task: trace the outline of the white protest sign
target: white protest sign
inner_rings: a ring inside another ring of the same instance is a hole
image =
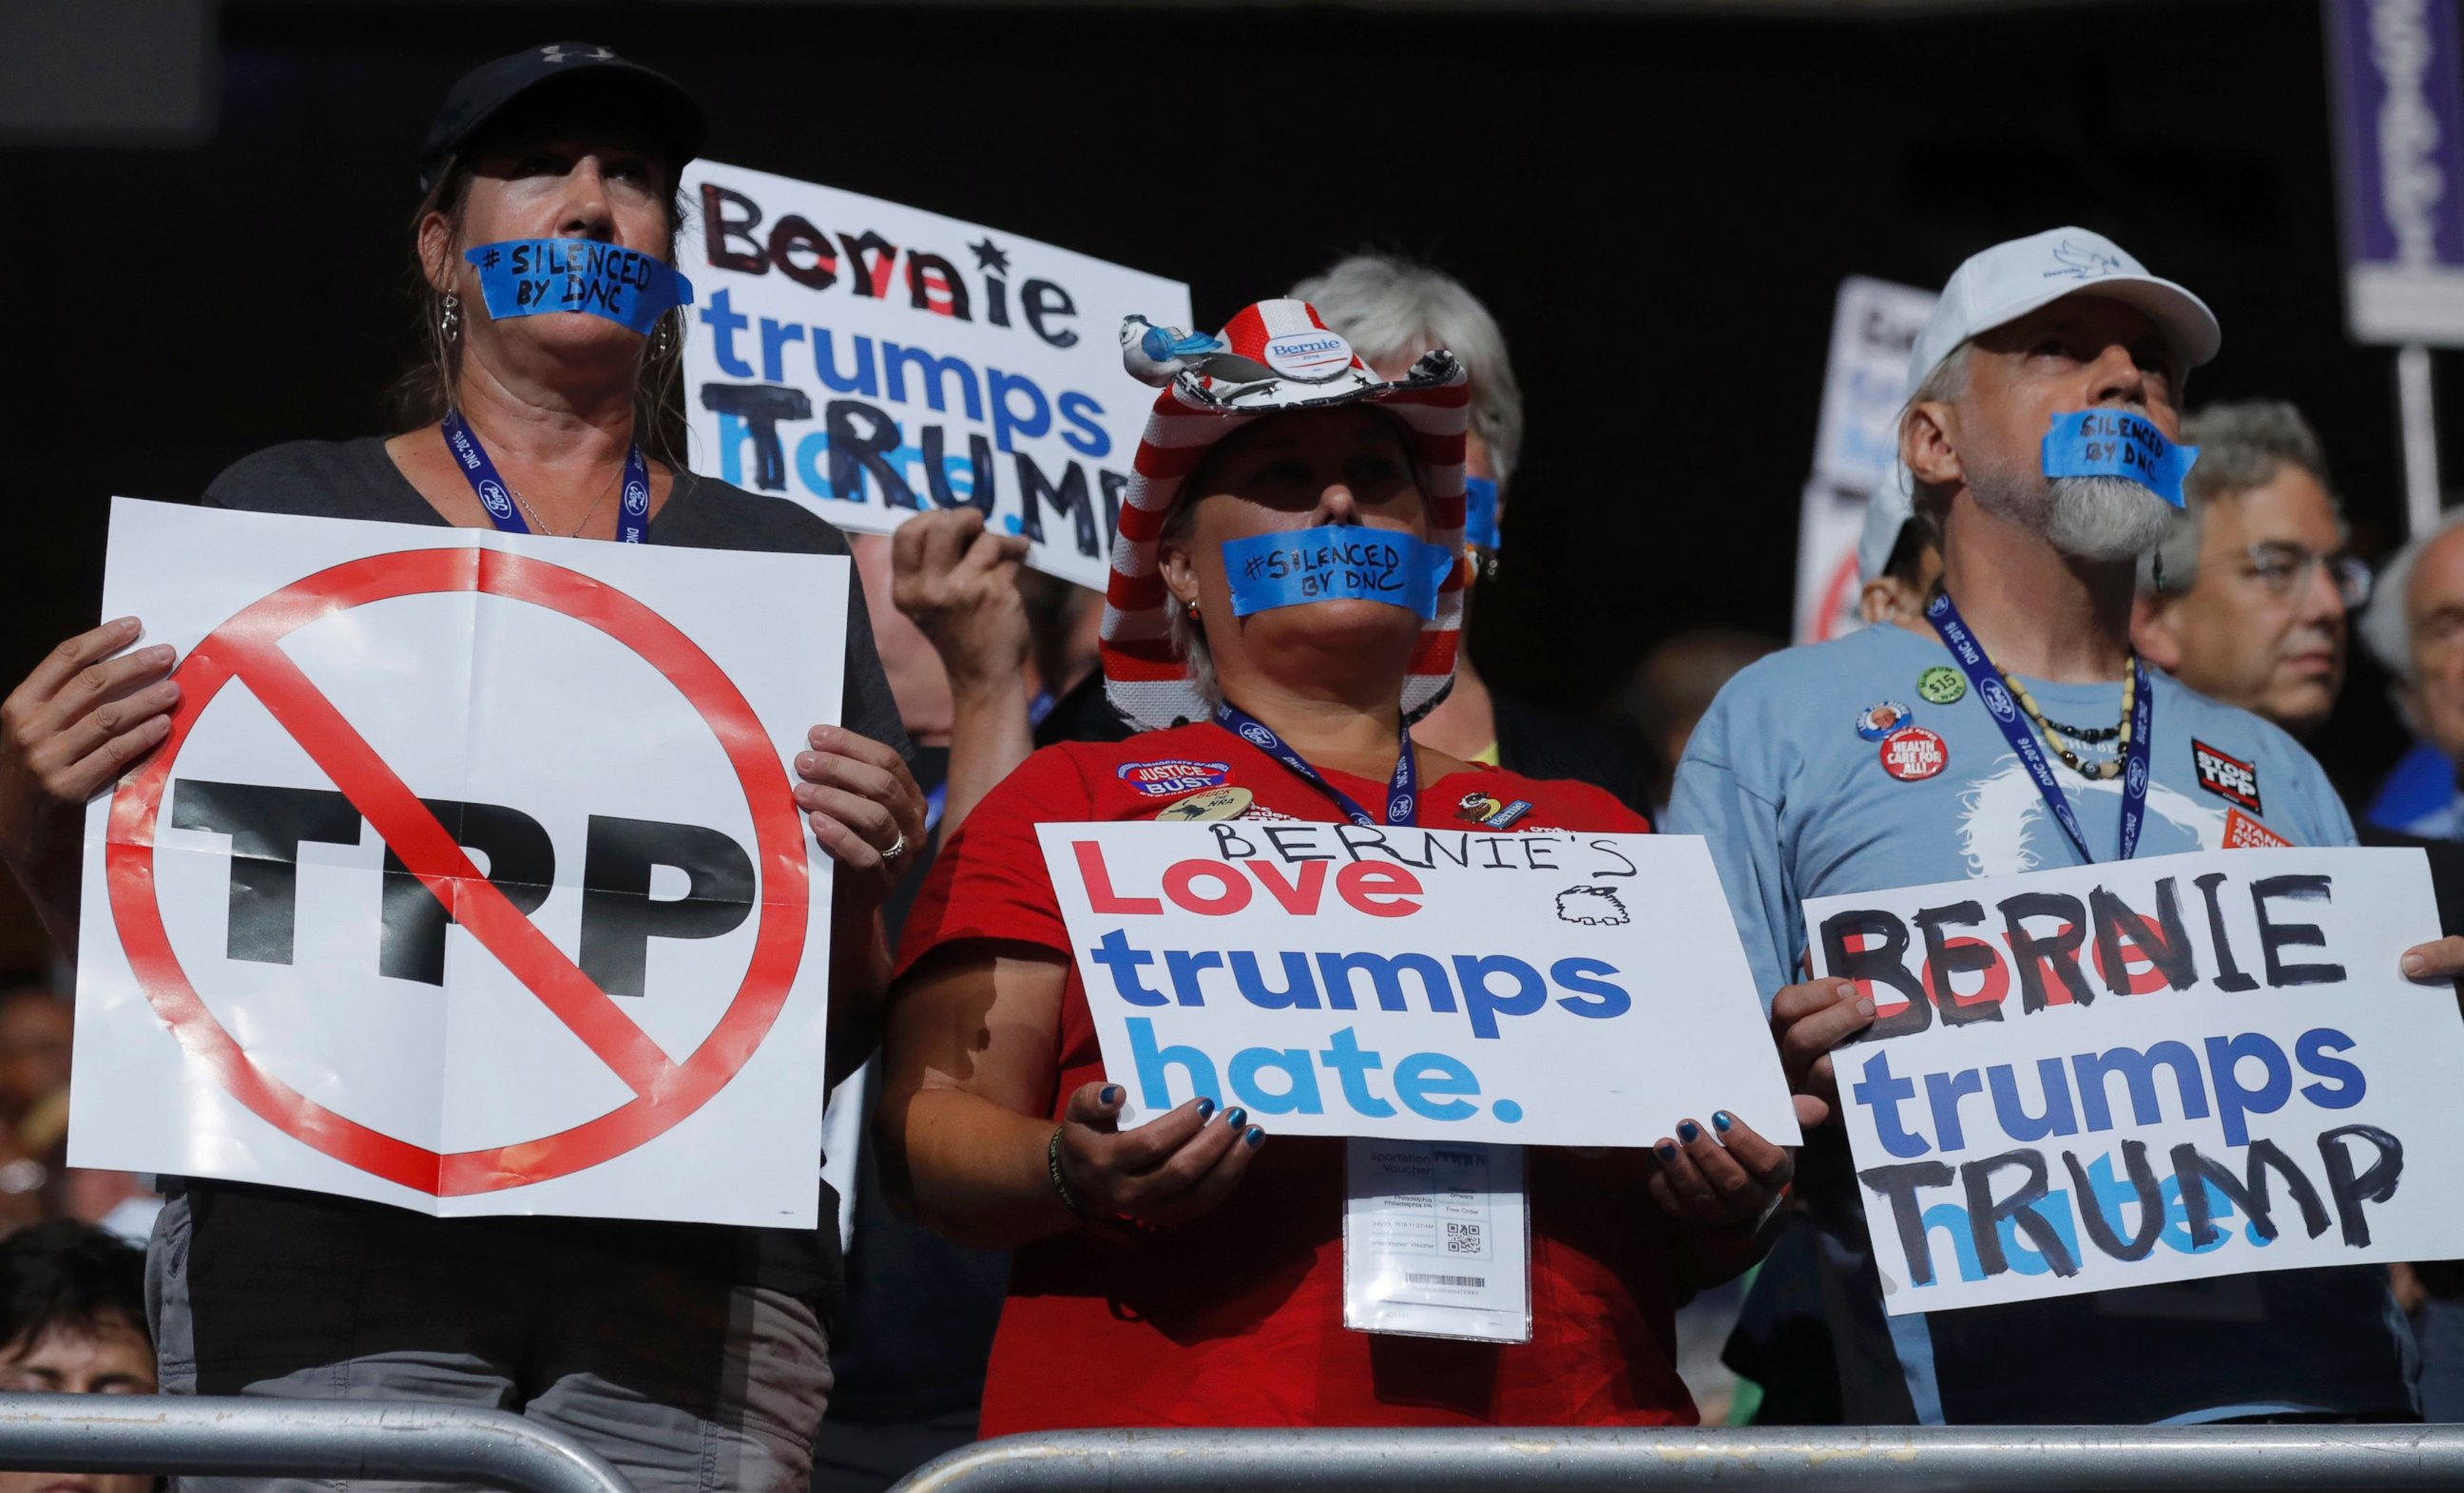
[[[792,801],[792,763],[811,725],[838,719],[848,565],[844,559],[670,548],[192,509],[116,500],[103,604],[179,649],[182,696],[167,740],[89,812],[86,828],[70,1160],[74,1165],[277,1184],[393,1203],[443,1216],[539,1213],[812,1227],[817,1200],[831,875]]]
[[[1896,417],[1905,398],[1906,362],[1936,297],[1931,292],[1854,274],[1842,280],[1837,298],[1813,472],[1801,498],[1794,641],[1809,644],[1843,635],[1862,626],[1857,605],[1860,591],[1857,549],[1868,496],[1891,469],[1897,453]]]
[[[2464,1040],[2453,989],[2401,978],[2401,952],[2439,932],[2426,859],[2418,849],[2291,848],[2201,852],[1806,901],[1813,957],[1823,975],[1859,977],[1880,1008],[1868,1037],[1833,1056],[1887,1310],[1905,1314],[2260,1270],[2456,1257],[2464,1250],[2464,1110],[2453,1102]]]
[[[1705,844],[1698,837],[1547,832],[1505,835],[1316,823],[1045,823],[1038,829],[1111,1080],[1125,1086],[1133,1124],[1201,1093],[1246,1109],[1273,1133],[1640,1147],[1725,1108],[1774,1141],[1796,1139],[1792,1104],[1744,955]]]
[[[997,530],[1027,537],[1035,567],[1095,589],[1104,587],[1113,523],[1155,392],[1124,372],[1118,333],[1127,315],[1187,328],[1191,315],[1187,286],[1026,238],[888,201],[701,160],[687,168],[682,186],[696,220],[678,244],[678,263],[696,292],[684,361],[694,468],[749,490],[786,495],[848,532],[889,533],[915,512],[975,504]]]

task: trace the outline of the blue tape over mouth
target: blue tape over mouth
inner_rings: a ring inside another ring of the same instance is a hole
[[[1274,608],[1337,599],[1364,599],[1401,606],[1426,621],[1434,619],[1439,591],[1457,558],[1452,550],[1402,533],[1350,525],[1333,525],[1229,540],[1221,548],[1236,618]]]
[[[2179,510],[2187,507],[2183,484],[2197,457],[2199,449],[2171,443],[2148,417],[2124,410],[2101,408],[2057,414],[2041,446],[2042,472],[2050,478],[2079,476],[2117,476],[2142,485]]]
[[[665,262],[638,251],[588,240],[557,238],[503,241],[466,250],[464,258],[478,271],[483,300],[493,320],[547,313],[571,312],[600,316],[647,336],[662,314],[693,298],[690,280]]]

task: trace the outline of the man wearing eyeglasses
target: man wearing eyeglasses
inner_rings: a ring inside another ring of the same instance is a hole
[[[2329,718],[2343,679],[2350,617],[2368,597],[2368,571],[2344,552],[2346,533],[2317,435],[2292,405],[2272,400],[2211,406],[2184,421],[2184,440],[2200,450],[2185,485],[2189,503],[2157,551],[2142,563],[2132,637],[2143,657],[2198,692],[2267,718],[2298,736],[2309,737]]]

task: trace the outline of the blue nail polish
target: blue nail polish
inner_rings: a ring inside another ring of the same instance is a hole
[[[1678,1130],[1679,1138],[1683,1143],[1691,1145],[1700,1135],[1700,1129],[1695,1123],[1690,1121],[1682,1122]]]
[[[1655,1148],[1657,1153],[1663,1163],[1673,1163],[1677,1155],[1677,1150],[1673,1144],[1662,1142]]]
[[[1717,1131],[1724,1135],[1732,1128],[1733,1118],[1727,1111],[1715,1111],[1712,1124]]]
[[[1106,1086],[1099,1094],[1099,1102],[1108,1106],[1119,1103],[1122,1096],[1122,1089],[1117,1086]]]
[[[1202,1097],[1198,1100],[1197,1112],[1199,1121],[1202,1124],[1211,1117],[1217,1106],[1211,1098]]]
[[[1253,1126],[1248,1129],[1243,1137],[1243,1144],[1253,1150],[1262,1144],[1265,1134],[1263,1128]]]
[[[1224,1122],[1227,1127],[1237,1130],[1246,1124],[1247,1118],[1245,1108],[1234,1107],[1224,1112]]]

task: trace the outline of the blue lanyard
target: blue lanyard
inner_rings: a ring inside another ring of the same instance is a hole
[[[1966,674],[1977,698],[1984,704],[2029,772],[2049,808],[2085,864],[2096,863],[2070,801],[2034,731],[1973,634],[1967,627],[1947,591],[1937,591],[1926,607],[1926,616]],[[2132,859],[2144,822],[2152,753],[2152,698],[2145,670],[2134,653],[2132,660],[2133,698],[2131,736],[2124,763],[2118,860]]]
[[[1329,797],[1345,817],[1357,825],[1374,826],[1377,823],[1354,801],[1329,782],[1318,771],[1262,722],[1227,702],[1217,706],[1216,722],[1279,761],[1287,768]],[[1402,730],[1397,760],[1389,786],[1385,824],[1408,826],[1414,823],[1417,771],[1415,750],[1407,727]]]
[[[499,531],[519,534],[532,533],[477,436],[456,410],[448,410],[442,422],[442,431],[449,448],[484,510]],[[649,516],[649,485],[646,461],[637,442],[629,447],[623,476],[624,489],[618,517],[618,538],[622,543],[646,543]]]

